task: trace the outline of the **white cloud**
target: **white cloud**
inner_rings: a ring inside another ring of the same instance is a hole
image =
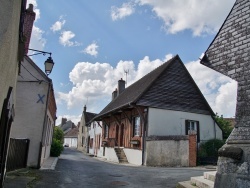
[[[59,38],[60,45],[61,44],[64,46],[78,46],[79,44],[79,43],[75,41],[71,41],[71,38],[72,40],[75,36],[75,34],[71,31],[63,31],[62,30],[61,35]]]
[[[121,7],[120,8],[113,6],[111,8],[111,17],[113,21],[115,21],[121,19],[122,19],[133,14],[135,10],[134,7],[134,6],[131,2],[129,3],[123,3]]]
[[[113,67],[107,63],[101,63],[97,62],[95,63],[85,62],[81,62],[77,63],[69,75],[70,80],[73,84],[73,88],[68,93],[58,92],[58,101],[66,103],[68,108],[73,108],[77,106],[82,107],[84,102],[88,97],[88,108],[94,112],[99,112],[106,105],[110,102],[112,93],[117,87],[117,83],[119,79],[123,78],[124,80],[126,79],[125,75],[124,70],[129,70],[129,74],[127,76],[128,86],[136,81],[149,72],[163,63],[165,61],[157,59],[152,61],[146,55],[139,63],[137,68],[133,61],[119,61],[115,67]]]
[[[198,59],[197,61],[190,62],[186,64],[185,64],[188,70],[192,76],[199,88],[207,100],[214,112],[224,116],[225,117],[231,117],[235,116],[236,103],[237,89],[237,82],[231,79],[230,78],[219,73],[200,64]]]
[[[43,50],[45,46],[46,42],[46,40],[47,39],[43,38],[44,31],[43,31],[39,28],[34,25],[32,31],[32,32],[29,48],[40,50]]]
[[[194,36],[198,36],[207,33],[212,33],[217,32],[220,27],[234,4],[235,0],[204,0],[200,1],[194,0],[156,0],[158,1],[152,0],[134,0],[141,5],[147,5],[151,7],[153,12],[162,20],[164,21],[164,27],[167,32],[174,34],[181,31],[186,30],[191,30]]]
[[[124,70],[129,70],[129,74],[127,76],[127,87],[172,57],[172,55],[168,53],[163,60],[158,59],[152,60],[146,55],[139,63],[137,67],[133,61],[119,61],[115,67],[113,67],[108,63],[99,63],[81,62],[77,63],[69,75],[70,80],[73,85],[72,89],[67,93],[60,92],[57,94],[59,103],[60,102],[66,103],[68,109],[79,107],[80,109],[88,99],[88,109],[93,112],[98,113],[111,101],[111,95],[117,86],[117,81],[122,78],[126,80]],[[237,83],[229,78],[200,64],[199,61],[194,61],[186,64],[187,68],[210,105],[214,112],[217,112],[225,117],[230,117],[234,116],[236,104],[236,97]]]
[[[53,32],[60,31],[65,23],[66,23],[66,20],[63,20],[61,16],[60,19],[53,24],[50,28]]]
[[[35,22],[33,26],[32,31],[30,42],[29,48],[31,48],[39,50],[43,50],[46,43],[46,39],[43,37],[44,31],[35,25],[36,22],[39,18],[40,20],[40,9],[37,8],[37,0],[28,0],[26,8],[30,7],[29,6],[29,4],[33,4],[33,9],[36,14]]]
[[[83,51],[83,52],[88,54],[92,56],[97,56],[98,52],[97,50],[99,46],[94,42],[93,43],[86,47]]]

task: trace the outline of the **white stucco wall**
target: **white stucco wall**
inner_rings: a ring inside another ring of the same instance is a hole
[[[27,165],[31,167],[37,167],[37,166],[41,159],[39,159],[40,143],[44,141],[42,137],[45,119],[47,115],[46,104],[49,83],[42,81],[41,83],[34,78],[35,77],[40,80],[45,80],[26,60],[22,63],[32,74],[32,75],[25,70],[21,66],[21,76],[18,76],[18,80],[16,90],[16,103],[15,118],[11,128],[11,132],[10,137],[13,138],[26,138],[30,139],[29,151]],[[43,101],[39,101],[39,96],[37,95],[44,96],[42,100]],[[25,82],[27,81],[35,81],[37,82]],[[44,153],[42,152],[41,158],[42,157]]]
[[[64,145],[67,144],[70,146],[68,147],[75,147],[76,148],[77,147],[77,143],[78,139],[76,138],[64,138]]]
[[[142,151],[140,150],[138,150],[125,148],[123,149],[124,151],[126,156],[129,163],[137,165],[142,165]]]
[[[200,131],[200,139],[201,141],[215,138],[215,134],[217,139],[222,139],[222,131],[214,121],[210,115],[197,114],[185,112],[177,111],[165,110],[153,108],[149,108],[148,113],[148,136],[155,135],[159,136],[172,135],[185,135],[185,120],[192,120],[199,121]]]
[[[114,162],[119,163],[119,161],[114,149],[115,148],[106,147],[105,150],[105,158],[109,161],[110,161]]]
[[[89,148],[89,153],[99,157],[104,157],[103,154],[103,147],[101,146],[102,140],[102,127],[99,126],[102,126],[102,122],[100,121],[98,125],[98,123],[94,121],[94,123],[93,121],[88,129],[88,134],[90,137],[90,139],[93,139],[93,147],[91,148]],[[97,135],[100,135],[100,138],[99,142],[100,148],[97,147],[98,145],[96,138]],[[94,125],[95,123],[95,127]]]

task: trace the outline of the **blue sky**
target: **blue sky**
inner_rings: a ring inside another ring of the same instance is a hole
[[[54,0],[49,2],[40,0],[27,0],[35,6],[36,20],[33,28],[30,48],[51,52],[55,65],[53,71],[49,76],[53,81],[57,104],[57,113],[58,119],[57,124],[61,122],[61,117],[67,117],[75,122],[79,121],[84,105],[87,104],[87,111],[98,113],[110,102],[112,92],[117,86],[117,81],[121,78],[125,78],[124,70],[129,70],[128,81],[128,86],[173,56],[178,54],[186,66],[214,111],[227,117],[233,117],[235,112],[236,90],[237,86],[236,82],[199,64],[199,58],[209,45],[234,4],[235,0],[205,0],[201,1],[195,0],[130,0],[126,1],[110,0],[79,0],[75,1],[61,0]],[[43,69],[43,63],[46,57],[41,56],[33,56],[33,60]]]

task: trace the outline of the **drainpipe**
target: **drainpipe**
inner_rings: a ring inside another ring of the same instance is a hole
[[[147,128],[148,112],[148,108],[147,108],[145,109],[144,110],[144,116],[143,131],[143,141],[142,156],[142,165],[145,165],[145,160],[146,144]]]
[[[48,107],[49,99],[51,84],[51,80],[50,78],[48,83],[47,81],[48,85],[48,88],[46,101],[45,112],[44,117],[43,128],[41,140],[40,151],[39,150],[38,163],[37,168],[39,169],[41,167],[41,163],[42,153],[43,140],[46,130],[47,117],[47,113]]]
[[[216,140],[216,123],[214,118],[214,134]]]

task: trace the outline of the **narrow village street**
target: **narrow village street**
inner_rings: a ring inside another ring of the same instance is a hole
[[[187,180],[192,176],[201,176],[205,171],[209,171],[209,169],[201,168],[176,168],[154,167],[135,166],[120,164],[114,164],[106,162],[96,158],[91,157],[71,148],[65,148],[64,152],[61,155],[56,166],[55,170],[39,170],[35,172],[41,177],[30,187],[39,188],[76,188],[80,188],[113,187],[141,187],[145,188],[150,187],[150,188],[163,187],[172,188],[176,187],[177,182]]]

